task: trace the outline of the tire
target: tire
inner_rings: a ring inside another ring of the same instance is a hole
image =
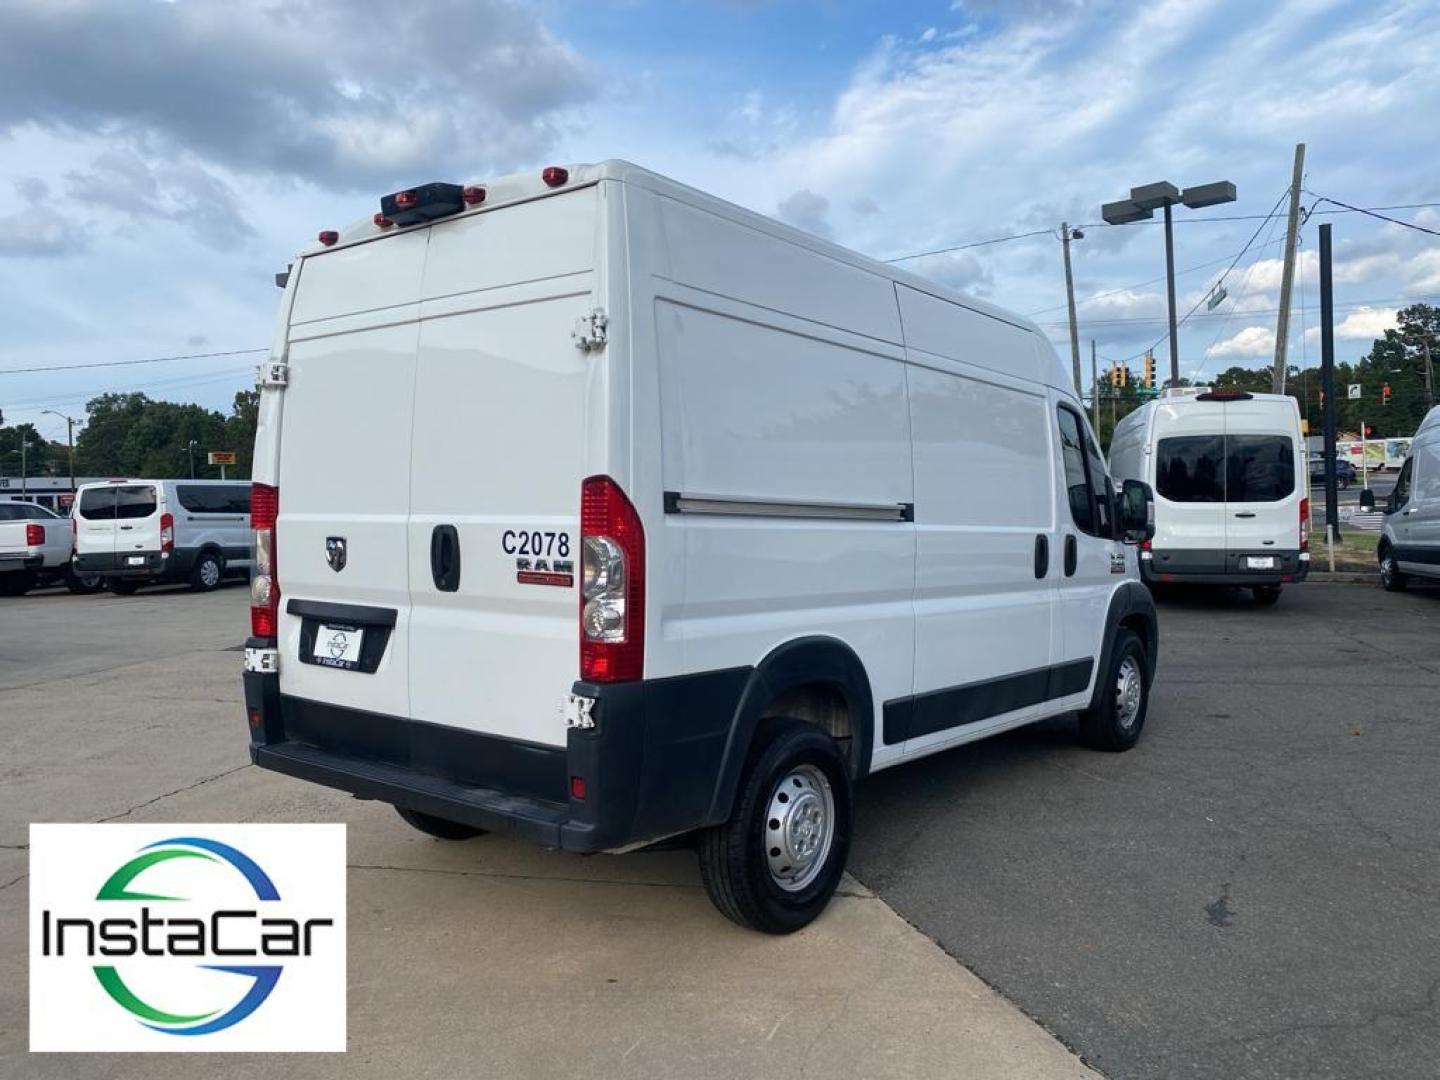
[[[1391,548],[1387,546],[1379,550],[1379,578],[1381,587],[1386,591],[1395,592],[1401,592],[1407,588],[1408,578],[1399,570]]]
[[[104,579],[96,575],[77,575],[71,567],[67,566],[64,573],[63,580],[65,587],[71,594],[80,595],[92,594],[102,591],[105,586]]]
[[[0,575],[0,596],[17,597],[23,595],[35,586],[37,582],[37,576],[33,571],[23,570],[8,572]]]
[[[396,811],[405,822],[421,832],[436,838],[447,840],[465,840],[484,834],[487,830],[445,819],[404,807],[396,806]]]
[[[189,579],[190,588],[195,591],[202,592],[212,591],[219,587],[223,579],[224,571],[223,559],[215,552],[205,551],[198,556]]]
[[[774,721],[752,750],[729,821],[699,833],[698,854],[702,879],[711,901],[720,912],[739,925],[770,934],[787,934],[805,927],[820,914],[837,888],[848,858],[853,814],[852,788],[847,763],[838,745],[827,733],[808,723],[786,719]]]
[[[1139,739],[1147,715],[1150,680],[1144,647],[1139,637],[1131,630],[1121,629],[1115,639],[1108,669],[1103,674],[1101,699],[1098,707],[1080,712],[1079,727],[1082,742],[1092,749],[1109,752],[1122,752],[1131,749]]]
[[[1254,601],[1257,605],[1267,607],[1275,605],[1280,598],[1282,590],[1280,586],[1270,585],[1272,586],[1257,586],[1252,589],[1252,594]]]
[[[116,578],[112,579],[108,582],[108,587],[111,592],[118,595],[127,596],[134,594],[137,590],[139,586],[137,582],[130,580]]]

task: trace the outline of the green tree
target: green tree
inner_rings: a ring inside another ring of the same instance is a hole
[[[87,403],[88,420],[77,440],[77,470],[88,475],[123,475],[159,478],[189,476],[193,457],[196,477],[219,477],[219,468],[206,465],[207,451],[229,449],[224,415],[195,404],[154,401],[142,393],[106,394]]]
[[[259,389],[249,389],[237,392],[234,399],[231,416],[225,421],[225,434],[228,444],[225,449],[237,451],[237,466],[227,471],[227,475],[236,478],[249,478],[252,474],[253,452],[258,419]]]
[[[34,425],[27,422],[10,426],[0,427],[0,477],[20,477],[23,459],[24,472],[28,476],[50,476],[63,474],[66,470],[66,451],[63,443],[53,443],[43,438]],[[27,444],[22,455],[21,441]]]

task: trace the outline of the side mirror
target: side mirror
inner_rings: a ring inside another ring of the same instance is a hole
[[[1360,492],[1359,499],[1360,509],[1364,512],[1373,512],[1375,508],[1376,504],[1375,496],[1373,491],[1367,487]]]
[[[1128,543],[1138,544],[1151,540],[1155,533],[1155,516],[1153,492],[1148,484],[1134,479],[1126,479],[1123,484],[1120,495],[1120,521],[1123,539]]]

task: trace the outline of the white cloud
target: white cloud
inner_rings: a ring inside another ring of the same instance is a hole
[[[1229,338],[1212,345],[1205,350],[1206,359],[1239,358],[1258,358],[1273,357],[1275,346],[1275,332],[1272,328],[1261,326],[1248,326]]]
[[[1386,330],[1393,329],[1397,327],[1396,310],[1363,306],[1351,312],[1335,326],[1335,339],[1340,340],[1355,340],[1369,342],[1383,337]],[[1319,342],[1321,335],[1321,327],[1314,326],[1306,329],[1305,338],[1309,343]]]

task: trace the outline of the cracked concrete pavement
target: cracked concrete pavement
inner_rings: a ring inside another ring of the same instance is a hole
[[[798,935],[778,940],[739,930],[712,911],[687,850],[584,857],[533,848],[498,836],[450,844],[416,834],[389,809],[248,766],[234,645],[243,628],[246,595],[233,587],[211,595],[148,591],[129,598],[40,594],[0,603],[0,734],[5,794],[0,807],[0,1075],[50,1078],[289,1077],[789,1077],[1086,1078],[1095,1075],[1057,1041],[900,918],[868,889],[849,880],[822,920]],[[345,821],[349,827],[349,1053],[342,1055],[163,1055],[27,1055],[26,1044],[25,876],[28,821]]]

